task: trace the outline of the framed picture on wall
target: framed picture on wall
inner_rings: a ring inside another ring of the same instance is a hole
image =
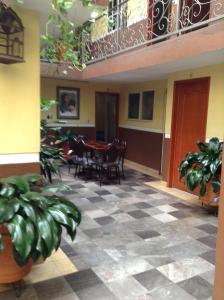
[[[77,88],[57,87],[57,102],[58,100],[57,107],[57,115],[58,119],[79,119],[80,117],[80,90],[81,89]]]

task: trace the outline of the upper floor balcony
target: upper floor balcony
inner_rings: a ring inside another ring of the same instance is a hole
[[[145,46],[146,47],[171,39],[175,36],[186,35],[190,32],[203,28],[219,20],[224,19],[224,0],[134,0],[109,0],[109,6],[104,11],[91,25],[91,34],[85,34],[83,37],[85,46],[83,50],[83,59],[85,63],[91,63],[105,59],[121,53]]]

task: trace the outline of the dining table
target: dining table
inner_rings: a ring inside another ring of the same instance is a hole
[[[107,150],[111,144],[112,143],[110,143],[103,141],[91,140],[87,140],[86,142],[85,140],[85,145],[89,150],[101,152],[106,152]]]

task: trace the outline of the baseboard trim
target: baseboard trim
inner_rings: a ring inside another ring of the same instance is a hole
[[[13,154],[0,154],[0,165],[14,164],[18,164],[35,163],[39,163],[39,153],[17,153]]]
[[[125,159],[125,163],[124,161],[125,166],[126,166],[142,173],[156,178],[159,179],[161,179],[161,175],[160,177],[158,170],[153,169],[137,163],[129,160]]]
[[[2,178],[12,176],[19,176],[23,175],[27,173],[35,173],[40,174],[40,163],[21,163],[15,164],[15,163],[13,164],[0,164],[0,178]]]

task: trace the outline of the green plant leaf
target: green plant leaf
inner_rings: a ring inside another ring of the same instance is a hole
[[[2,180],[3,182],[14,185],[21,193],[28,193],[26,192],[30,191],[30,187],[28,182],[22,177],[18,176],[12,176]]]
[[[48,253],[51,254],[54,248],[53,237],[52,230],[49,223],[48,222],[48,217],[47,219],[45,213],[38,213],[37,218],[37,225],[39,232],[39,236],[44,240],[46,247],[47,245]]]
[[[38,237],[36,247],[36,252],[35,250],[32,254],[32,257],[34,261],[37,259],[41,256],[42,256],[44,260],[50,256],[51,254],[48,249],[45,243],[44,244],[44,240],[41,237],[41,235],[38,235]]]
[[[49,186],[49,185],[42,188],[42,191],[47,191],[53,193],[57,193],[62,192],[60,193],[64,192],[68,192],[72,191],[72,189],[69,185],[59,184],[60,185]]]
[[[36,238],[37,233],[36,232],[35,228],[32,222],[28,219],[26,219],[26,238],[27,242],[31,245],[31,249],[32,247],[34,242]]]
[[[13,196],[15,193],[15,189],[11,184],[3,183],[0,188],[0,196],[8,198],[9,197]]]
[[[17,211],[19,210],[20,206],[19,200],[16,198],[10,199],[4,198],[0,198],[0,223],[8,222],[9,220],[13,218]]]
[[[25,259],[29,256],[31,249],[31,244],[26,237],[27,233],[26,228],[26,223],[23,217],[19,215],[15,215],[13,219],[8,223],[8,229],[10,233],[12,239],[13,245],[15,249],[19,254],[19,255]]]
[[[35,183],[42,180],[43,178],[42,176],[38,174],[28,173],[29,174],[24,174],[26,175],[22,176],[23,179],[29,183]]]
[[[218,179],[217,179],[213,181],[212,184],[213,189],[214,193],[219,193],[220,191],[221,185],[221,181]]]
[[[56,221],[71,228],[71,230],[75,230],[76,229],[76,225],[72,218],[68,216],[66,212],[64,210],[60,210],[56,208],[52,207],[51,206],[48,210],[51,215],[55,221]]]
[[[206,144],[200,141],[197,141],[196,143],[198,147],[201,152],[206,152],[208,147]]]
[[[213,175],[214,175],[219,167],[220,165],[221,167],[221,163],[222,163],[220,159],[221,158],[218,158],[214,161],[210,162],[210,170]]]
[[[207,188],[206,190],[206,183],[202,183],[200,189],[200,195],[201,197],[205,196]]]
[[[36,222],[36,213],[32,205],[23,201],[20,201],[20,204],[23,209],[26,216],[35,224]]]
[[[192,170],[188,173],[186,182],[189,189],[192,191],[198,186],[202,178],[202,174],[201,170]]]
[[[43,210],[47,209],[47,198],[45,196],[40,194],[41,193],[35,192],[29,192],[24,195],[24,196],[30,200],[30,201],[34,201],[38,207],[42,209]]]

